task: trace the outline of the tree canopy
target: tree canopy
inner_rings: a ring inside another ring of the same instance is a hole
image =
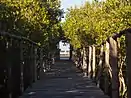
[[[1,0],[0,3],[0,30],[3,31],[4,31],[18,35],[24,36],[40,44],[40,45],[49,46],[47,47],[52,46],[52,49],[58,40],[60,35],[61,27],[60,23],[63,12],[60,8],[60,1],[58,0],[18,0]]]
[[[71,44],[76,48],[84,47],[89,45],[98,44],[99,44],[108,37],[117,32],[126,28],[127,28],[131,27],[131,2],[128,0],[108,0],[101,2],[95,0],[91,3],[89,2],[84,3],[86,4],[80,7],[76,7],[68,9],[68,10],[65,21],[63,24],[63,28],[65,32],[65,36],[71,39]]]

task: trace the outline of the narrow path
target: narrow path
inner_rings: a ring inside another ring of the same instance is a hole
[[[52,70],[44,75],[42,80],[38,81],[35,84],[34,83],[32,88],[28,88],[21,98],[110,98],[105,95],[104,94],[99,88],[97,88],[93,82],[87,78],[83,78],[81,73],[75,68],[71,62],[65,61],[59,61],[61,62],[57,62],[52,69]]]

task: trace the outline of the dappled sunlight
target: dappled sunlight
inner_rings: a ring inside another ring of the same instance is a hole
[[[86,93],[79,90],[70,90],[65,92],[69,93],[73,93],[80,94],[78,93],[82,94],[80,93]]]
[[[46,96],[46,98],[64,98],[87,98],[88,95],[88,98],[104,98],[104,96],[106,97],[102,91],[98,88],[96,86],[90,79],[79,76],[80,73],[76,73],[76,69],[73,63],[65,61],[61,62],[60,60],[60,62],[56,62],[56,66],[53,66],[52,69],[57,69],[52,72],[48,72],[51,74],[45,74],[43,82],[36,83],[36,85],[32,87],[34,88],[29,88],[25,94],[23,95],[28,96],[35,98],[44,98],[40,96]],[[64,66],[63,64],[64,62]],[[24,96],[22,97],[24,98]],[[71,66],[73,67],[70,67]],[[39,96],[41,97],[38,97]]]
[[[0,98],[68,98],[131,98],[131,30],[131,0],[0,0]],[[63,4],[63,2],[68,3],[67,6],[69,6],[73,3],[79,4],[68,9],[67,13],[61,8],[61,4]],[[65,14],[65,21],[61,21]]]

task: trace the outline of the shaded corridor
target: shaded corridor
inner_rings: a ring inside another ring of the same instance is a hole
[[[104,93],[98,88],[96,86],[92,81],[87,78],[83,77],[82,78],[82,73],[77,69],[75,67],[71,62],[67,61],[58,61],[60,62],[56,62],[56,63],[53,67],[50,72],[48,72],[43,75],[43,79],[40,80],[33,84],[33,86],[27,89],[24,94],[19,98],[109,98],[108,96],[104,95]]]

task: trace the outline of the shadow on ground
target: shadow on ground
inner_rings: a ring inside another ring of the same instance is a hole
[[[79,72],[75,67],[72,62],[66,61],[58,61],[60,62],[56,62],[56,63],[50,71],[43,75],[43,79],[38,81],[37,82],[33,84],[32,88],[28,88],[25,92],[20,98],[109,98],[108,96],[104,95],[104,93],[98,88],[96,86],[91,80],[85,77],[82,77],[82,73]]]

